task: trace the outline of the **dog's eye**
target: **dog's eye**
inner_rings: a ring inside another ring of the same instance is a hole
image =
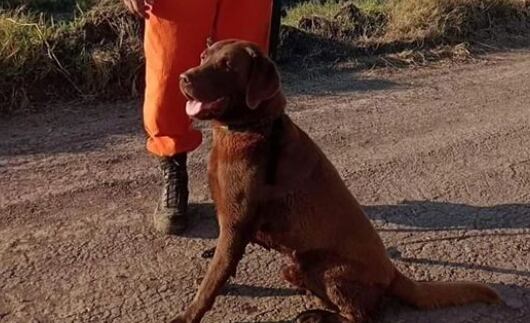
[[[206,52],[202,52],[204,53],[201,53],[200,57],[201,63],[205,61],[207,57],[207,56]]]

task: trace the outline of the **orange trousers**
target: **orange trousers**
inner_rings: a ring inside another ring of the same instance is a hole
[[[147,150],[158,156],[171,156],[196,149],[202,143],[202,134],[193,127],[191,121],[185,112],[185,99],[179,89],[179,74],[200,63],[200,54],[206,47],[207,38],[211,36],[214,41],[231,38],[243,39],[257,43],[267,52],[268,47],[272,9],[272,0],[157,0],[149,13],[149,17],[146,21],[144,45],[146,61],[146,81],[145,98],[143,111],[145,128],[148,135]]]

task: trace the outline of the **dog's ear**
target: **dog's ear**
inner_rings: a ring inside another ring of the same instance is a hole
[[[246,91],[246,104],[251,109],[257,108],[262,101],[272,98],[280,89],[280,84],[279,75],[273,62],[263,54],[255,49],[250,47],[245,48],[252,58],[252,64],[249,78]]]
[[[213,37],[209,36],[208,38],[207,36],[206,43],[206,48],[210,48],[214,43]]]

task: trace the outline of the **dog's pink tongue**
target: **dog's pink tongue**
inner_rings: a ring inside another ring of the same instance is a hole
[[[194,100],[192,101],[187,101],[186,108],[186,113],[191,117],[193,117],[199,114],[203,109],[204,103]]]

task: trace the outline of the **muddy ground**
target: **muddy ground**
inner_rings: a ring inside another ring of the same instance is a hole
[[[289,114],[322,147],[373,220],[400,269],[419,280],[476,280],[497,287],[507,305],[490,306],[476,305],[425,312],[388,300],[376,322],[530,322],[530,51],[491,56],[485,61],[462,66],[436,67],[418,70],[380,70],[336,73],[307,80],[288,80]],[[190,167],[194,219],[192,230],[184,237],[166,237],[156,234],[151,227],[151,216],[159,189],[156,162],[145,153],[138,102],[116,104],[57,106],[44,107],[42,113],[0,121],[0,322],[164,322],[190,301],[209,261],[199,256],[204,249],[214,245],[217,232],[206,183],[205,164],[210,138],[209,124],[199,124],[206,135],[206,143],[191,156]],[[278,273],[282,261],[276,254],[251,245],[238,269],[238,276],[231,281],[203,322],[285,322],[302,310],[315,307],[312,297],[299,295],[280,279]]]

